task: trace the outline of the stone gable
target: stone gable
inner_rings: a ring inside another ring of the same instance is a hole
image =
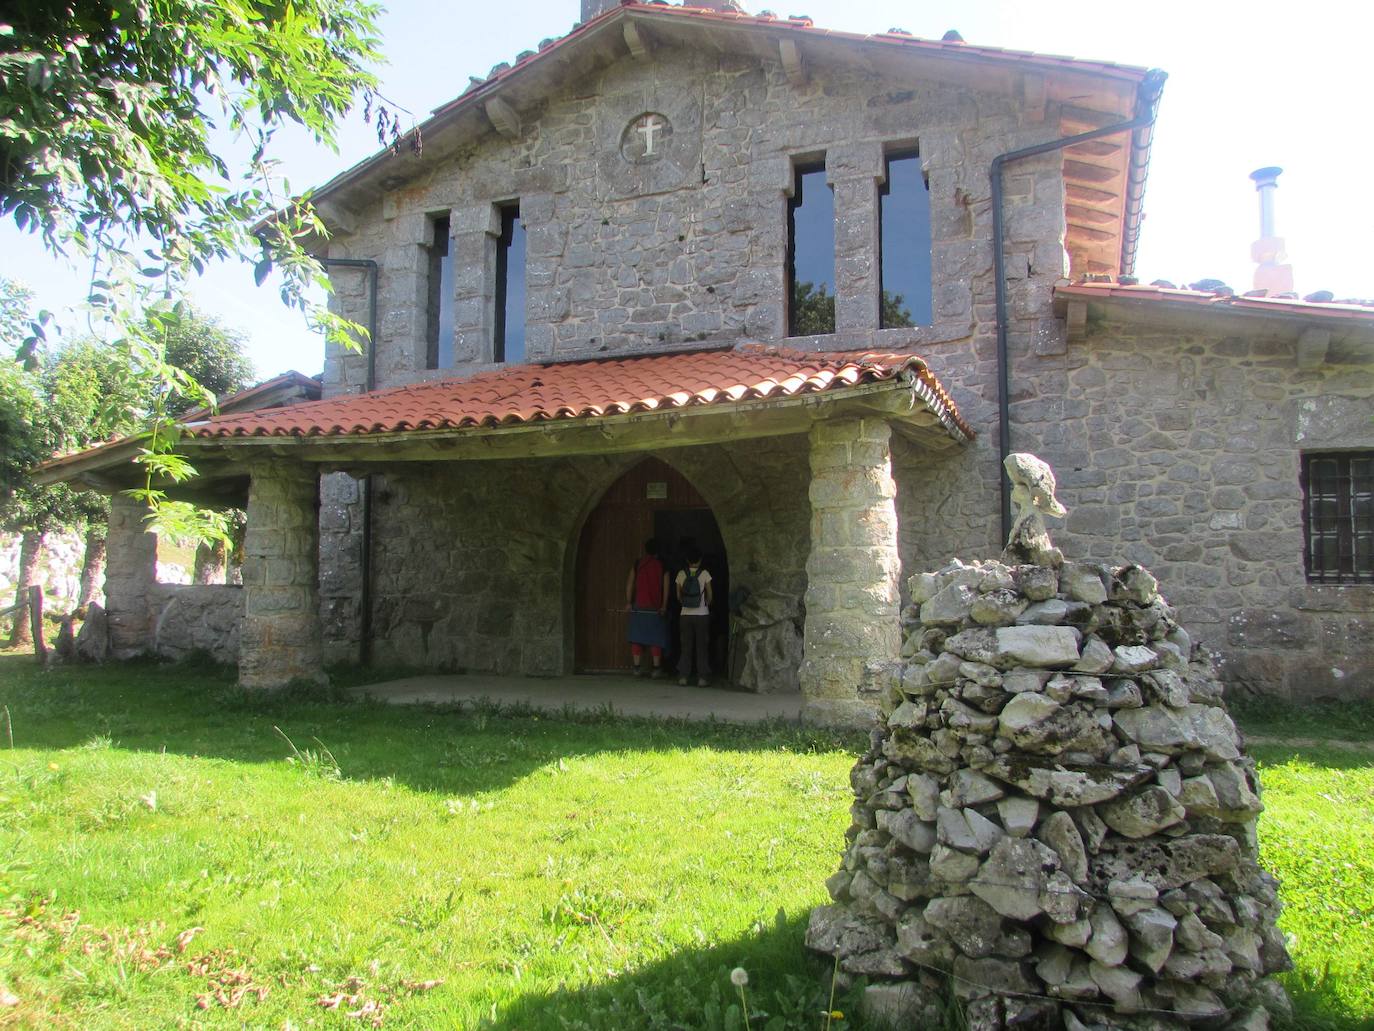
[[[1044,138],[1046,110],[1000,92],[816,65],[801,86],[791,85],[780,60],[698,50],[658,50],[645,62],[627,58],[566,85],[521,123],[516,140],[492,132],[429,166],[422,176],[378,198],[359,218],[355,232],[331,242],[330,255],[373,258],[382,265],[378,386],[483,368],[491,357],[494,205],[518,200],[528,235],[527,347],[529,359],[545,360],[785,337],[787,203],[795,160],[824,155],[836,200],[837,334],[798,342],[825,348],[901,347],[972,338],[991,320],[991,251],[987,169],[996,153]],[[931,193],[934,326],[878,332],[877,205],[885,151],[918,145]],[[1021,165],[1007,180],[1010,250],[1027,283],[1018,310],[1036,307],[1065,269],[1062,175],[1053,160]],[[425,370],[428,256],[434,216],[450,216],[455,269],[455,360],[452,370]],[[365,359],[331,350],[326,365],[326,393],[360,389],[365,379]],[[626,137],[643,114],[672,127],[669,138],[657,133],[658,159],[626,158]],[[363,277],[339,273],[337,299],[350,318],[366,320]]]

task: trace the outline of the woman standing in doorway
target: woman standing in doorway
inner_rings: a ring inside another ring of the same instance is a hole
[[[652,677],[663,677],[662,662],[664,650],[668,643],[668,630],[665,618],[668,599],[668,574],[659,556],[659,546],[656,538],[649,538],[644,545],[644,555],[635,562],[627,577],[626,590],[627,605],[630,609],[629,638],[634,676],[644,676],[641,660],[645,648],[649,648],[652,664]]]
[[[702,556],[699,547],[692,543],[684,548],[687,568],[678,573],[675,581],[677,598],[681,606],[681,654],[678,668],[680,685],[686,686],[691,678],[694,664],[698,687],[708,686],[710,673],[709,660],[710,619],[709,614],[712,599],[711,574],[701,566]]]

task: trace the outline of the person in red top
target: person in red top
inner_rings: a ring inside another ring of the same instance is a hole
[[[629,638],[634,676],[644,676],[640,661],[646,647],[650,650],[654,679],[663,676],[662,665],[663,653],[669,642],[667,625],[665,617],[668,599],[668,574],[659,556],[659,545],[654,537],[644,543],[644,555],[635,562],[628,575],[626,585],[627,605],[630,609]]]

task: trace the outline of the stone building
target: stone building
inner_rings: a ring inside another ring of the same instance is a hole
[[[244,683],[270,687],[338,660],[542,676],[623,667],[624,579],[644,536],[697,540],[722,587],[716,626],[718,675],[754,691],[801,691],[813,717],[852,719],[866,712],[865,663],[895,651],[904,572],[996,553],[1008,518],[1000,455],[1031,450],[1055,466],[1070,516],[1055,538],[1070,557],[1123,557],[1150,565],[1237,684],[1297,697],[1370,692],[1374,308],[1131,285],[1161,72],[889,34],[859,36],[818,30],[808,19],[743,14],[735,4],[583,1],[580,24],[473,83],[423,124],[423,153],[377,153],[315,192],[331,237],[320,242],[342,311],[372,333],[359,352],[327,351],[321,400],[205,419],[188,428],[202,497],[246,499],[249,520],[239,661]],[[147,647],[147,591],[118,571],[112,534],[108,604],[125,651]],[[128,457],[105,451],[61,461],[46,473],[116,490]],[[120,499],[116,526],[137,537],[138,516]]]

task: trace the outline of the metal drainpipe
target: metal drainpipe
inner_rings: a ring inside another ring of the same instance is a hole
[[[1143,130],[1152,126],[1156,116],[1159,97],[1167,76],[1162,70],[1154,69],[1148,72],[1138,88],[1135,107],[1137,113],[1132,119],[1092,131],[1054,140],[998,155],[991,164],[991,192],[992,198],[997,347],[999,427],[999,476],[1001,508],[1001,536],[1004,541],[1009,537],[1012,524],[1010,486],[1004,463],[1010,452],[1009,386],[1010,376],[1010,360],[1008,348],[1007,305],[1002,170],[1005,165],[1118,133]],[[1135,170],[1128,168],[1128,180]]]
[[[360,546],[361,583],[360,598],[360,636],[358,658],[359,665],[366,666],[370,661],[372,638],[372,577],[371,573],[373,476],[370,472],[364,477],[361,501],[362,511],[362,530]],[[376,261],[369,259],[321,258],[321,264],[326,268],[348,268],[365,270],[369,276],[368,327],[366,391],[371,392],[376,386],[376,342],[378,331],[378,301],[379,267]]]

